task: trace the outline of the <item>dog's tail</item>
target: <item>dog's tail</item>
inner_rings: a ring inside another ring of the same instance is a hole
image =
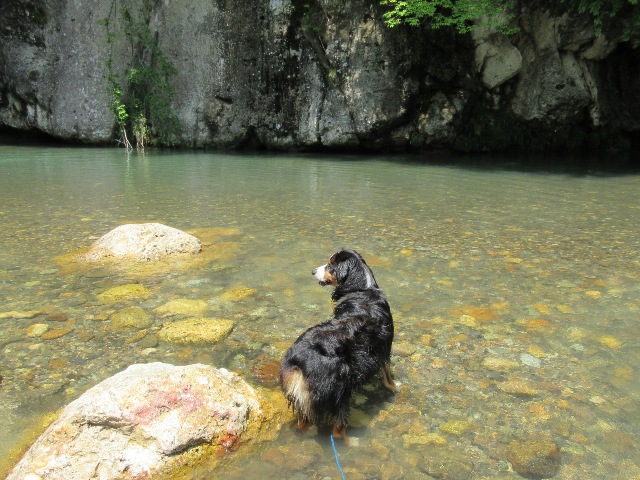
[[[314,423],[315,419],[312,403],[312,396],[306,380],[301,370],[295,367],[288,367],[282,366],[279,373],[279,378],[282,389],[290,405],[297,414],[299,419],[307,422]]]

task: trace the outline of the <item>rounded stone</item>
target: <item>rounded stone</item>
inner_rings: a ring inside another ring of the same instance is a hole
[[[27,335],[30,337],[38,337],[42,335],[48,331],[50,327],[46,324],[38,323],[27,328]]]
[[[170,301],[156,309],[156,312],[161,316],[185,315],[192,316],[201,316],[206,311],[208,307],[206,302],[202,300],[184,299],[176,299]]]
[[[487,369],[493,371],[500,372],[504,372],[512,370],[517,368],[521,365],[519,363],[508,359],[497,357],[486,357],[482,362],[482,366]]]
[[[132,329],[139,330],[144,329],[152,325],[153,321],[149,314],[139,307],[128,307],[130,308],[125,308],[117,312],[111,317],[111,321],[114,328],[121,330],[128,330]]]
[[[41,338],[45,340],[51,340],[59,338],[68,334],[72,332],[74,328],[61,328],[57,329],[49,330],[41,335]]]
[[[234,287],[222,293],[220,297],[221,301],[226,302],[237,302],[245,299],[256,294],[256,290],[248,287],[239,286],[241,287]]]
[[[185,344],[190,344],[215,343],[221,340],[227,336],[235,326],[235,321],[224,319],[200,318],[191,318],[164,324],[158,334],[159,338],[164,341],[172,343]]]
[[[132,298],[147,298],[152,295],[147,288],[140,284],[128,284],[111,288],[101,293],[97,296],[99,301],[108,304],[115,303]]]
[[[501,382],[496,385],[499,390],[503,392],[508,393],[512,395],[523,397],[532,397],[537,395],[540,393],[536,389],[524,382],[519,380],[506,380],[508,381]]]
[[[163,478],[184,478],[182,466],[192,466],[218,456],[225,450],[238,445],[240,441],[258,440],[263,435],[261,426],[273,416],[273,410],[262,408],[270,404],[237,375],[226,370],[200,364],[184,366],[176,366],[158,363],[133,365],[93,387],[65,407],[57,418],[28,450],[7,478],[13,480],[39,477],[50,480],[102,478],[106,479]]]
[[[560,467],[561,456],[559,447],[552,441],[544,439],[531,439],[529,440],[513,440],[509,446],[507,459],[512,464],[514,469],[521,475],[527,478],[550,478],[557,474]]]
[[[202,250],[202,245],[199,239],[180,230],[157,223],[146,223],[144,224],[132,224],[122,225],[117,227],[103,236],[95,242],[88,253],[79,257],[80,261],[96,261],[111,257],[129,257],[138,261],[153,261],[171,255],[185,253],[191,254],[198,253]]]

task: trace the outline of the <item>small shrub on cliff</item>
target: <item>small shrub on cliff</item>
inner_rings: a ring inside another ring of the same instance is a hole
[[[181,129],[178,119],[171,105],[175,92],[168,80],[177,72],[171,62],[157,45],[157,41],[148,26],[147,22],[135,16],[129,8],[124,5],[121,16],[117,15],[118,0],[113,0],[110,16],[100,22],[107,30],[107,43],[112,44],[115,38],[115,34],[111,24],[112,19],[121,20],[121,27],[129,44],[131,53],[130,67],[126,75],[126,87],[122,86],[113,71],[113,58],[107,60],[108,76],[113,97],[112,108],[120,133],[122,143],[129,148],[128,133],[132,134],[138,148],[144,148],[145,144],[156,143],[169,146],[176,143]]]

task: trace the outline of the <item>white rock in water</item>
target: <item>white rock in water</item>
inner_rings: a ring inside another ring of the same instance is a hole
[[[541,365],[541,360],[532,355],[527,353],[524,353],[520,355],[520,360],[524,365],[536,368],[539,368]]]
[[[157,260],[166,256],[182,253],[200,253],[202,245],[199,239],[180,230],[157,223],[146,223],[144,224],[128,224],[117,227],[97,240],[92,246],[89,252],[77,258],[82,261],[97,261],[112,257],[130,257],[135,260],[146,261]]]
[[[9,475],[6,480],[37,478],[52,480],[87,479],[118,479],[151,478],[181,464],[181,455],[201,444],[224,445],[241,437],[250,423],[261,421],[262,408],[260,398],[254,390],[235,373],[205,365],[175,366],[163,363],[136,364],[95,386],[64,408],[58,419],[40,436]]]

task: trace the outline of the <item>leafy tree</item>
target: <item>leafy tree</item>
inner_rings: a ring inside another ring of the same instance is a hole
[[[511,23],[513,15],[510,11],[511,6],[508,0],[380,0],[380,4],[392,8],[383,15],[387,26],[393,27],[404,23],[415,27],[426,22],[431,28],[454,27],[459,33],[466,33],[470,31],[482,21],[483,27],[490,27],[501,33],[510,34],[518,31]]]
[[[479,26],[493,28],[500,33],[509,34],[517,32],[517,28],[513,26],[512,2],[508,0],[380,0],[380,4],[390,8],[383,16],[388,26],[392,27],[402,24],[417,26],[425,23],[432,28],[453,27],[460,33],[466,33]],[[588,14],[592,17],[597,35],[610,28],[621,28],[623,40],[640,39],[640,7],[637,0],[559,0],[546,0],[547,5],[559,13],[568,12]]]

